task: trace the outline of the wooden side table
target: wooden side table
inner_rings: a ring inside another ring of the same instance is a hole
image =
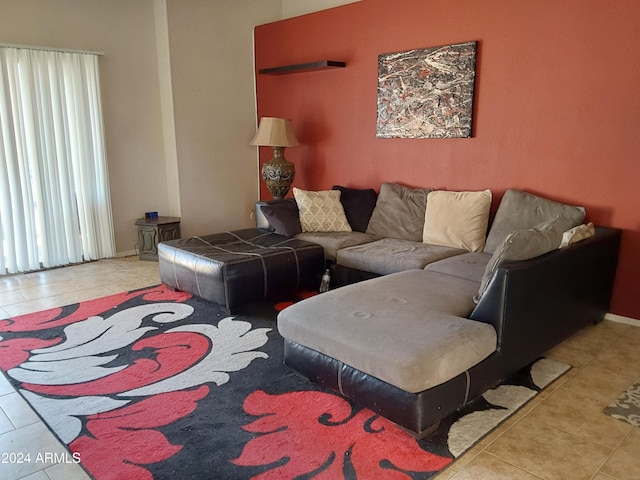
[[[164,241],[180,238],[180,218],[174,217],[159,217],[153,219],[141,218],[136,220],[135,224],[138,226],[138,240],[139,256],[140,260],[145,260],[158,261],[158,243]]]

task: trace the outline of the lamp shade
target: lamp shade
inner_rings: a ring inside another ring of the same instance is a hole
[[[250,145],[280,147],[291,147],[299,145],[292,128],[291,120],[271,117],[262,117],[257,132]]]

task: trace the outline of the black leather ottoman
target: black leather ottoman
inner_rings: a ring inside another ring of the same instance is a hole
[[[262,229],[253,228],[162,242],[158,246],[160,277],[162,282],[172,288],[191,293],[224,306],[229,310],[242,304],[301,289],[318,289],[325,266],[323,249],[320,245],[279,235]]]

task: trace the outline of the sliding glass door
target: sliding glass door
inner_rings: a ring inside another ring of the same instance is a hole
[[[115,250],[101,107],[97,55],[21,48],[0,47],[0,239],[0,274],[27,271],[113,256]]]

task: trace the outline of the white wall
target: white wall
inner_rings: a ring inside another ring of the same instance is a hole
[[[249,145],[256,128],[253,46],[253,26],[281,19],[281,0],[167,0],[167,11],[174,115],[179,177],[179,185],[183,236],[204,234],[256,225],[251,215],[258,199],[258,186],[259,176],[256,147]]]

